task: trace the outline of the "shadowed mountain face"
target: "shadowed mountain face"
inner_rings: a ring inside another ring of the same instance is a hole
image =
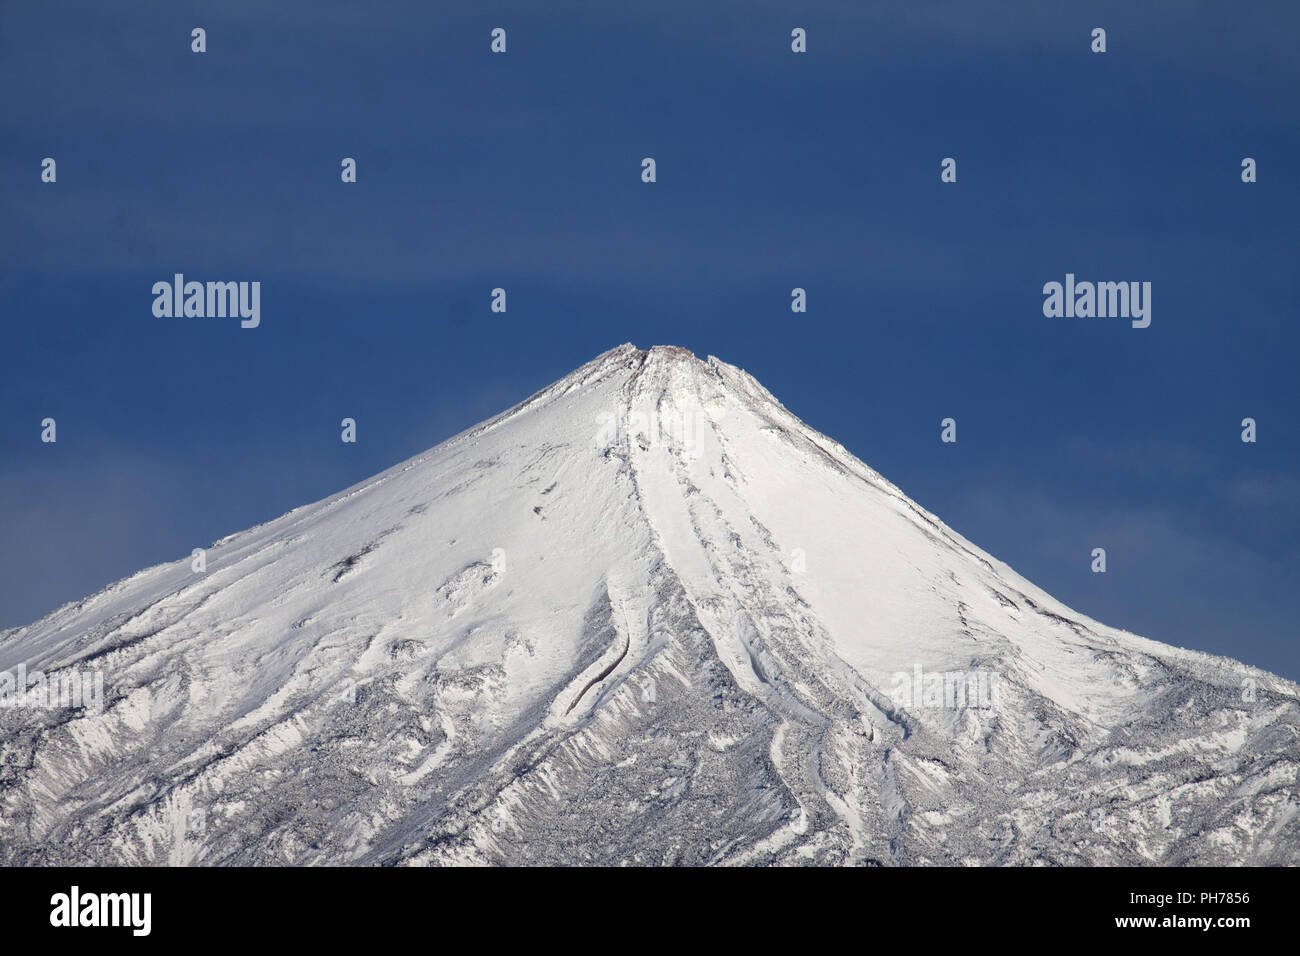
[[[742,370],[677,349],[618,347],[508,412],[352,489],[211,545],[201,572],[188,560],[147,569],[30,626],[0,634],[0,670],[52,688],[103,676],[102,703],[0,707],[0,863],[232,864],[669,863],[970,864],[1296,863],[1300,857],[1300,688],[1240,663],[1147,641],[1076,614],[955,533],[834,442],[804,425]]]

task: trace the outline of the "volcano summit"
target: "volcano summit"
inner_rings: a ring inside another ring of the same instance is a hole
[[[342,493],[211,545],[202,574],[187,559],[147,569],[28,626],[0,633],[0,671],[103,670],[103,710],[0,707],[0,864],[342,864],[569,863],[696,864],[1207,864],[1300,862],[1300,687],[1235,661],[1155,643],[1079,616],[947,527],[839,445],[800,422],[743,370],[678,348],[612,349],[509,411]]]

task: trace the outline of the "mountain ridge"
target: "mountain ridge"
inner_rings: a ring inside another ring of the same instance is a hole
[[[104,713],[0,709],[0,863],[782,863],[950,864],[1295,862],[1300,826],[1300,688],[1240,662],[1149,641],[1080,616],[962,537],[834,441],[801,422],[746,371],[672,346],[611,349],[506,411],[339,493],[213,543],[202,575],[180,562],[151,567],[0,638],[0,671],[26,664],[55,672],[93,663],[106,672]],[[926,691],[955,675],[997,686],[995,706],[968,707]]]

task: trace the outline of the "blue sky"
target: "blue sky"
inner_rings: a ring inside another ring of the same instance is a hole
[[[830,3],[488,4],[318,2],[293,15],[257,2],[98,4],[53,2],[0,8],[0,315],[5,320],[0,362],[0,627],[21,625],[124,576],[339,490],[498,412],[615,344],[676,344],[744,366],[805,421],[835,438],[952,526],[1079,611],[1152,638],[1232,656],[1300,679],[1300,456],[1295,427],[1300,306],[1300,61],[1292,50],[1300,15],[1294,4],[1128,3]],[[1153,325],[1042,316],[1042,286],[1069,271],[1083,279],[1151,281]],[[153,317],[151,285],[172,277],[262,282],[262,323]],[[338,441],[341,417],[358,419],[360,442]],[[358,159],[358,183],[339,182],[341,157]],[[808,289],[808,314],[789,312],[792,287]],[[957,418],[958,443],[940,444],[939,421]],[[790,53],[790,29],[808,30],[808,54]],[[508,289],[508,313],[489,312],[489,291]],[[508,53],[490,54],[489,32],[508,30]],[[208,53],[189,52],[192,27],[206,28]],[[1259,182],[1240,182],[1242,157],[1258,160]],[[58,420],[58,444],[39,442],[44,417]],[[939,162],[957,159],[958,183],[940,183]],[[1108,573],[1090,572],[1092,548],[1107,548]],[[1258,420],[1259,442],[1239,441],[1245,416]],[[1108,30],[1106,54],[1088,50],[1095,26]],[[658,182],[639,181],[644,156],[657,159]],[[39,181],[45,156],[57,159],[58,182]]]

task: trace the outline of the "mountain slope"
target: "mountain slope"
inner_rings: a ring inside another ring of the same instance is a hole
[[[0,708],[0,863],[960,863],[1295,863],[1300,855],[1300,688],[1231,660],[1160,645],[1079,616],[946,527],[841,447],[799,422],[743,370],[678,349],[620,346],[504,414],[343,493],[213,544],[200,574],[186,561],[148,569],[0,639],[0,670],[103,671],[104,710]]]

